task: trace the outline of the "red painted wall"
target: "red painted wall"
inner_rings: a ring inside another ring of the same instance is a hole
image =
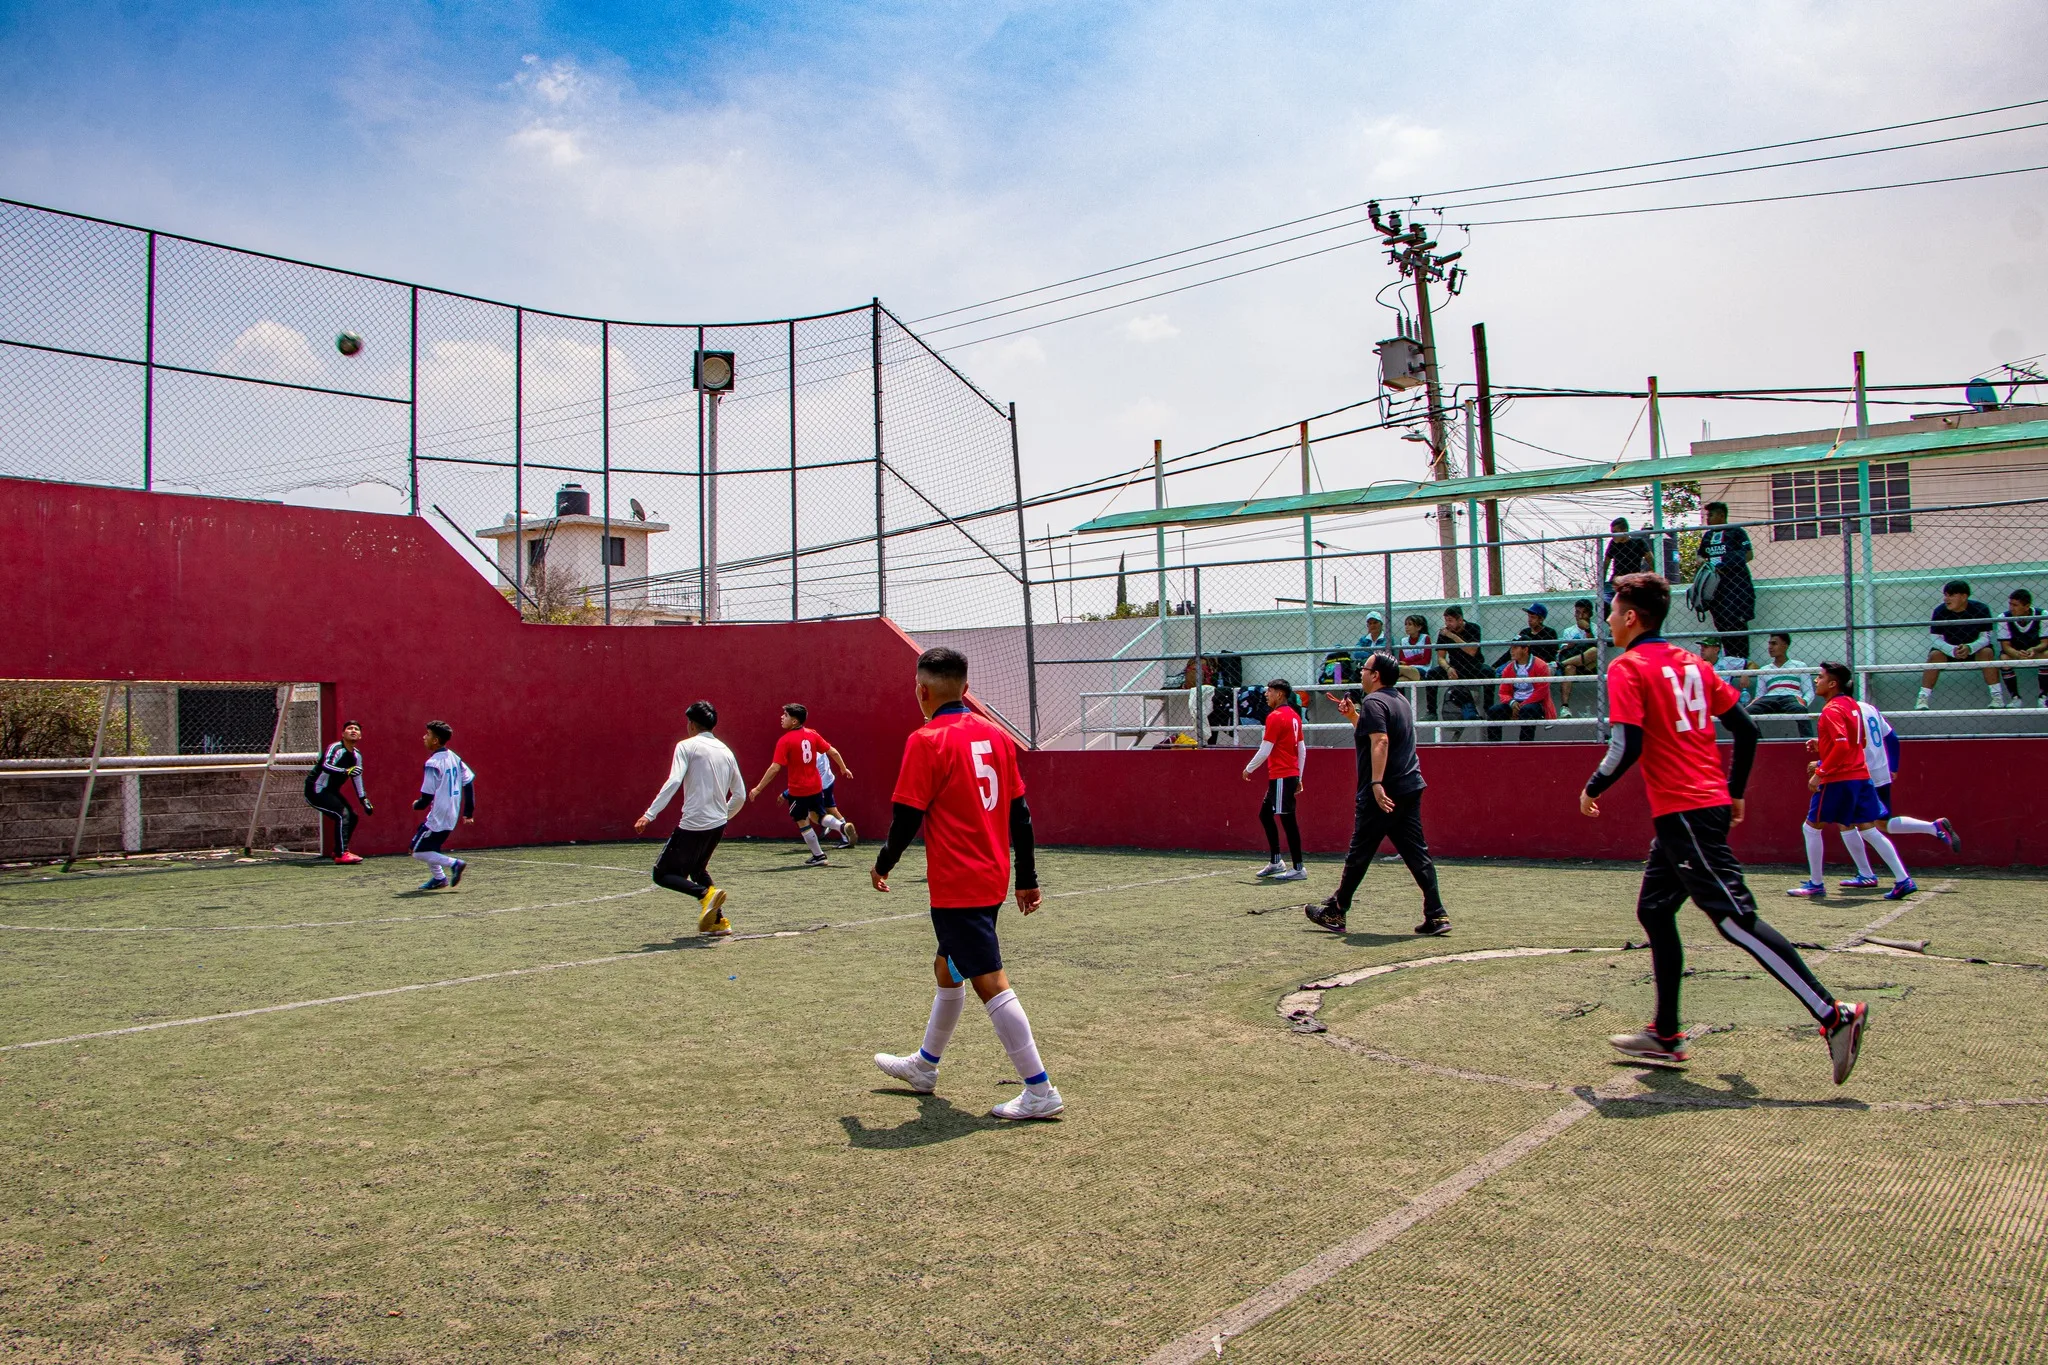
[[[911,689],[916,647],[888,621],[628,629],[529,625],[421,519],[0,478],[0,676],[85,679],[290,681],[327,683],[323,721],[331,735],[344,716],[364,723],[367,781],[378,812],[359,826],[357,846],[364,853],[402,850],[415,826],[423,722],[439,717],[455,727],[454,746],[478,773],[479,818],[450,841],[457,846],[622,838],[662,784],[688,701],[709,697],[750,784],[769,762],[783,701],[805,701],[816,727],[842,750],[855,776],[839,790],[843,809],[880,835],[904,735],[921,721]],[[780,805],[765,796],[736,820],[733,833],[790,837]],[[657,830],[674,828],[674,807]]]
[[[1420,758],[1429,789],[1423,810],[1432,852],[1448,857],[1640,859],[1650,839],[1650,818],[1638,773],[1628,775],[1601,799],[1602,818],[1589,820],[1578,812],[1578,794],[1603,753],[1598,745],[1521,743],[1425,747]],[[1048,844],[1245,850],[1263,860],[1265,842],[1257,814],[1262,788],[1240,778],[1249,750],[1186,750],[1127,752],[1044,751],[1024,756],[1038,838]],[[2048,864],[2048,845],[2035,836],[2040,807],[2031,779],[2010,788],[1987,774],[2048,772],[2048,739],[1906,741],[1895,798],[1901,814],[1954,819],[1964,841],[1954,856],[1932,839],[1909,838],[1902,847],[1909,869],[1956,864]],[[1747,817],[1732,839],[1739,856],[1754,862],[1804,863],[1800,831],[1807,804],[1805,753],[1798,743],[1764,743],[1748,790]],[[1349,847],[1355,758],[1351,750],[1314,749],[1298,815],[1306,849],[1314,853],[1340,853]],[[1830,835],[1830,864],[1847,864],[1838,842]]]

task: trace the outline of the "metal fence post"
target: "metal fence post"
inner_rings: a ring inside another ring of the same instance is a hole
[[[700,625],[709,621],[709,576],[706,537],[706,393],[699,387],[696,391],[698,456],[697,465],[697,518],[699,537],[699,586],[697,619]],[[704,347],[704,327],[698,326],[696,330],[696,351],[700,357]]]
[[[514,551],[512,570],[518,582],[525,582],[529,577],[523,519],[523,309],[515,308],[515,395],[514,467]]]
[[[887,616],[886,583],[883,411],[883,388],[879,298],[871,301],[871,344],[873,383],[875,536],[876,565],[877,616]]]
[[[1196,664],[1194,702],[1194,733],[1198,745],[1205,744],[1206,713],[1201,704],[1201,690],[1206,670],[1206,658],[1203,652],[1202,623],[1201,565],[1195,565],[1192,571],[1192,592],[1193,642]]]
[[[410,499],[410,514],[417,516],[420,510],[418,452],[418,427],[417,414],[418,392],[418,332],[419,286],[411,286],[410,291],[409,389],[408,398],[408,422],[409,428],[408,451]]]
[[[610,425],[609,344],[609,321],[603,321],[601,326],[601,441],[603,530],[601,560],[603,567],[604,625],[612,625],[611,498],[611,470],[609,456]]]
[[[145,339],[143,427],[143,452],[142,487],[147,492],[153,485],[153,410],[155,367],[154,363],[156,311],[157,233],[151,230],[147,236]]]
[[[1390,647],[1392,640],[1393,618],[1393,590],[1392,551],[1383,552],[1383,600],[1384,606],[1383,629]]]
[[[1015,404],[1013,400],[1008,407],[1017,529],[1019,538],[1020,578],[1023,599],[1028,705],[1028,736],[1031,748],[1036,749],[1040,724],[1035,645],[1035,627],[1021,481],[1021,457]]]
[[[115,686],[110,683],[105,686],[93,750],[89,764],[74,834],[74,839],[70,856],[64,862],[62,870],[67,872],[78,859],[104,745],[105,736]]]
[[[789,389],[788,399],[790,474],[790,522],[791,544],[790,567],[791,621],[795,622],[801,617],[798,581],[799,567],[797,392],[797,363],[796,324],[793,320],[787,323]]]
[[[248,832],[243,848],[245,856],[253,853],[253,843],[260,819],[261,805],[267,790],[268,779],[275,764],[285,723],[293,684],[280,684],[277,690],[277,711],[266,761],[260,774]]]

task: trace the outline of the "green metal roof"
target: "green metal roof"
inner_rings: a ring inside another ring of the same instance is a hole
[[[1102,515],[1076,528],[1083,534],[1160,527],[1195,527],[1300,517],[1304,515],[1369,511],[1506,497],[1528,497],[1674,480],[1899,459],[1919,460],[2048,447],[2048,420],[1808,444],[1547,469],[1434,481],[1387,481],[1364,488],[1233,502],[1220,502]]]

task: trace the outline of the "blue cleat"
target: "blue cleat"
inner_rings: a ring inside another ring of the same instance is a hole
[[[1803,879],[1798,885],[1787,890],[1786,895],[1793,897],[1815,899],[1825,899],[1827,894],[1824,882]]]
[[[423,883],[418,889],[422,891],[430,891],[446,889],[451,885],[447,879],[437,876]]]
[[[1893,901],[1902,900],[1916,893],[1918,888],[1914,880],[1909,877],[1894,883],[1891,889],[1885,893],[1884,899]]]
[[[1935,835],[1952,853],[1960,848],[1960,838],[1951,821],[1944,817],[1935,820]]]
[[[1873,875],[1857,875],[1841,879],[1837,884],[1841,889],[1868,889],[1877,887],[1880,883],[1878,878]]]

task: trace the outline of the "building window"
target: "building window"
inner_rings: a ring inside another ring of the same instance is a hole
[[[1805,540],[1842,535],[1845,516],[1853,528],[1858,500],[1858,475],[1855,469],[1827,469],[1772,475],[1772,541]],[[1902,462],[1870,466],[1870,530],[1872,534],[1908,534],[1912,529],[1909,464]]]
[[[529,582],[533,581],[543,572],[549,542],[543,538],[526,541],[526,575]]]
[[[605,556],[605,564],[615,567],[624,567],[626,563],[626,543],[624,537],[606,537]]]

